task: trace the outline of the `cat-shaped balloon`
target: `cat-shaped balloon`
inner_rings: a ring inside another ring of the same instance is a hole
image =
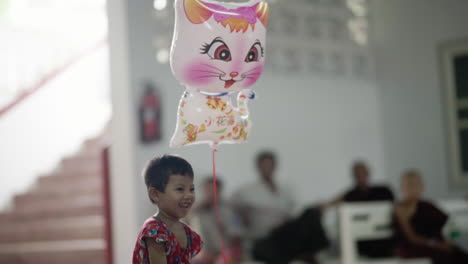
[[[175,0],[176,20],[170,60],[173,73],[179,82],[185,86],[185,91],[179,104],[176,129],[170,143],[171,148],[190,144],[207,143],[215,146],[221,143],[240,143],[245,141],[249,134],[251,126],[247,104],[248,99],[254,99],[254,93],[249,89],[259,78],[263,71],[266,28],[268,13],[267,4],[262,0],[253,0],[243,3],[225,3],[201,0]],[[237,105],[233,106],[229,94],[237,92]]]

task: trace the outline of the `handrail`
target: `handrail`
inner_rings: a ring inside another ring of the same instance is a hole
[[[2,108],[0,108],[0,119],[4,115],[22,102],[27,98],[39,90],[43,87],[48,83],[53,80],[73,65],[80,61],[100,48],[107,44],[107,37],[97,43],[93,46],[84,50],[63,64],[44,76],[35,84],[31,88],[27,89],[23,92],[11,102]]]
[[[105,231],[104,229],[106,247],[105,248],[105,264],[113,264],[113,249],[112,224],[111,201],[110,178],[109,150],[109,147],[106,147],[101,154],[102,170],[103,196],[104,211],[105,227]]]

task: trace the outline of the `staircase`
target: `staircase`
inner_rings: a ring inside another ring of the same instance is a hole
[[[57,263],[78,264],[104,264],[106,251],[105,232],[105,214],[103,188],[102,153],[106,145],[106,136],[102,136],[84,142],[79,152],[62,160],[58,168],[49,174],[39,177],[33,187],[28,192],[14,196],[14,206],[10,211],[0,212],[0,264],[53,264]]]

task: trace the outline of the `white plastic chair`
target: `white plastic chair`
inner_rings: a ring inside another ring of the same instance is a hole
[[[360,203],[346,203],[340,206],[339,211],[339,219],[340,239],[342,264],[369,264],[373,263],[386,264],[397,264],[401,263],[410,264],[429,264],[432,262],[428,259],[401,260],[397,258],[381,259],[365,259],[359,256],[357,249],[357,241],[364,240],[384,239],[392,236],[393,232],[391,225],[393,205],[389,202],[364,202]]]

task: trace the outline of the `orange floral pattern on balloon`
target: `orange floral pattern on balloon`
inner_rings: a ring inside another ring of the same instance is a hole
[[[219,110],[222,112],[226,111],[228,105],[227,104],[225,101],[218,97],[207,96],[207,103],[206,101],[207,106],[211,108],[213,110]]]

